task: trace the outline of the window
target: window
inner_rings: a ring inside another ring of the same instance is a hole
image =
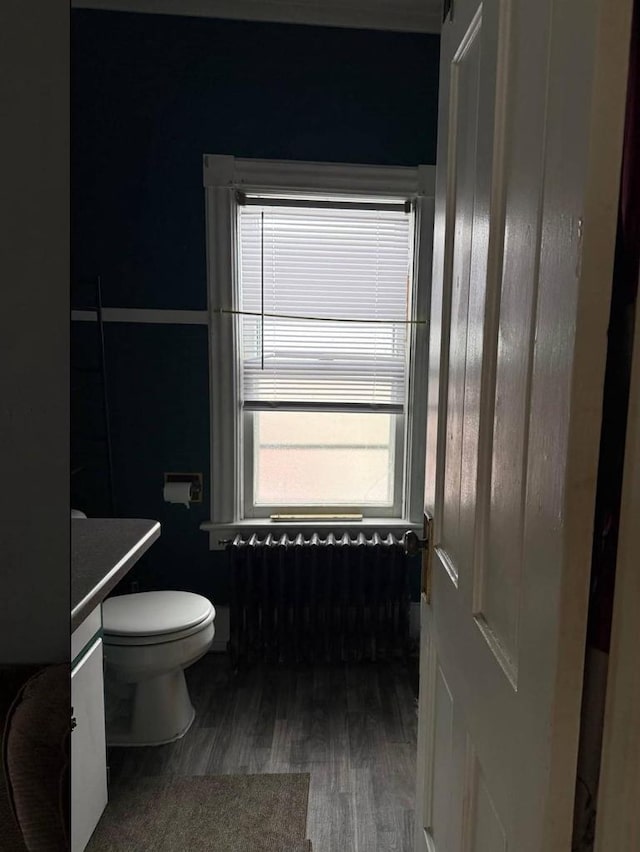
[[[426,357],[426,291],[424,270],[430,271],[431,215],[424,216],[424,196],[418,192],[421,170],[244,161],[228,157],[206,157],[205,161],[211,328],[212,453],[212,528],[230,528],[246,523],[274,525],[319,520],[329,515],[343,524],[379,519],[406,525],[420,520],[426,390],[416,356]],[[419,435],[413,447],[410,435]]]

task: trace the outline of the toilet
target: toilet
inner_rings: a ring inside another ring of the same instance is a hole
[[[210,648],[214,635],[215,608],[209,600],[199,594],[177,591],[151,591],[107,598],[102,605],[105,684],[107,707],[107,744],[111,746],[144,746],[165,744],[181,738],[189,729],[195,716],[186,685],[184,670],[203,656]],[[118,705],[121,713],[109,713],[109,708]]]

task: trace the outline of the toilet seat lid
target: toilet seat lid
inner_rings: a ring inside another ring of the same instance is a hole
[[[144,636],[165,634],[180,631],[194,626],[207,619],[215,609],[209,600],[200,595],[188,592],[166,591],[154,591],[117,596],[105,600],[102,606],[103,631],[109,634],[125,636]]]

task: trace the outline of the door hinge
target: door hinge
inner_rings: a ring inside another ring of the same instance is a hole
[[[422,554],[421,591],[427,604],[431,604],[431,586],[433,555],[433,518],[429,513],[424,513],[423,520],[423,534],[426,545],[423,549]]]

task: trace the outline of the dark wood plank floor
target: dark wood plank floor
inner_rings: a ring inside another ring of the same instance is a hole
[[[142,775],[187,775],[241,773],[310,772],[311,777],[307,832],[315,852],[410,852],[413,848],[413,820],[417,715],[415,672],[401,662],[297,668],[259,667],[234,675],[225,655],[209,654],[186,671],[191,696],[197,715],[190,732],[178,743],[151,748],[109,749],[110,783],[126,782]]]

